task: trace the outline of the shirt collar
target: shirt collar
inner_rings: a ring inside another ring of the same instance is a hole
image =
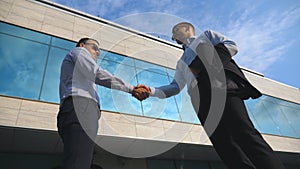
[[[192,43],[196,38],[197,37],[193,36],[187,39],[188,45]]]
[[[189,45],[197,38],[194,36],[191,37],[187,39],[188,44],[183,44],[183,47],[182,45],[184,52],[186,48],[190,46]]]

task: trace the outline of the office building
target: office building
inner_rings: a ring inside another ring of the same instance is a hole
[[[142,84],[153,86],[167,85],[172,79],[177,61],[182,53],[181,47],[173,43],[103,19],[46,0],[0,0],[0,37],[1,41],[0,52],[0,168],[11,169],[32,168],[30,169],[45,168],[50,169],[60,165],[62,158],[63,145],[57,132],[56,118],[59,107],[59,100],[58,93],[60,66],[63,58],[70,49],[74,48],[77,41],[83,37],[92,37],[100,41],[101,53],[97,61],[100,66],[133,85]],[[157,98],[150,98],[140,103],[129,94],[112,90],[99,86],[98,91],[100,96],[101,116],[99,123],[98,138],[99,144],[95,151],[93,163],[107,169],[225,169],[203,129],[190,103],[186,88],[177,96],[162,100]],[[250,82],[262,92],[263,96],[255,100],[246,100],[246,105],[250,116],[255,126],[276,152],[288,169],[300,168],[300,93],[299,89],[268,79],[261,74],[247,69],[242,69]]]

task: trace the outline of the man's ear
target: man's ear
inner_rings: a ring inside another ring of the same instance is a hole
[[[80,43],[79,46],[80,47],[84,47],[84,43]]]
[[[189,32],[190,26],[188,25],[186,25],[186,32]]]

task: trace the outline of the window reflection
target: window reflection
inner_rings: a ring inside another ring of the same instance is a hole
[[[167,75],[166,71],[166,67],[165,69],[164,67],[153,64],[146,62],[138,60],[135,60],[135,64],[137,68],[138,69],[142,70],[146,70],[152,72],[158,73],[163,75]]]
[[[290,126],[295,133],[295,135],[290,135],[293,137],[295,137],[300,138],[300,113],[298,108],[298,110],[293,108],[294,107],[282,106],[281,105],[280,110],[285,113],[284,114],[287,120],[288,125]]]
[[[260,132],[265,133],[280,135],[281,135],[279,128],[274,122],[269,114],[266,110],[266,106],[262,100],[261,98],[260,101],[256,100],[249,100],[248,105],[250,102],[249,110],[253,115],[254,119],[255,119],[259,126]]]
[[[103,51],[101,55],[103,58],[104,59],[106,60],[115,62],[131,66],[134,66],[134,62],[132,58],[126,57],[115,53],[104,51]]]
[[[0,89],[0,93],[11,96],[15,96],[25,98],[35,99],[39,99],[39,97],[42,80],[46,59],[48,48],[48,46],[30,41],[13,37],[8,35],[0,34],[1,41],[6,43],[1,43],[0,58],[1,59],[0,66],[1,78]]]
[[[178,105],[179,113],[182,120],[182,121],[192,123],[200,124],[200,122],[194,109],[191,102],[190,97],[187,92],[187,87],[185,87],[179,94],[175,96],[177,105]]]
[[[174,97],[172,97],[165,99],[161,99],[154,97],[150,97],[142,102],[144,115],[157,118],[161,118],[173,120],[181,120],[180,116],[179,116],[177,107],[175,101]],[[137,69],[138,73],[137,74],[138,79],[138,83],[143,84],[154,87],[156,87],[169,84],[169,80],[168,80],[167,76],[160,74],[152,72],[139,69]],[[156,70],[155,71],[159,72],[162,70]]]
[[[50,39],[51,37],[45,34],[43,34],[33,31],[27,29],[23,29],[23,28],[11,25],[1,22],[0,23],[0,27],[1,33],[7,34],[19,37],[23,39],[26,39],[31,40],[37,42],[48,44],[50,41]],[[3,42],[6,42],[2,40],[0,40]]]
[[[274,102],[264,101],[264,104],[266,108],[266,113],[268,113],[269,114],[271,118],[277,126],[281,134],[283,134],[283,133],[287,136],[295,136],[296,134],[295,132],[288,123],[288,121],[284,114],[285,113],[281,111],[280,106],[279,104],[274,104]]]
[[[42,91],[40,99],[44,101],[59,103],[60,102],[59,95],[59,86],[60,70],[61,64],[65,56],[68,52],[68,50],[64,50],[59,48],[53,47],[52,47],[49,54],[48,62],[45,75]]]
[[[245,105],[247,109],[249,116],[253,124],[258,131],[262,132],[262,130],[259,123],[257,121],[253,114],[253,110],[254,111],[256,110],[251,107],[254,107],[257,102],[257,100],[247,99],[249,100],[245,100]]]
[[[140,101],[134,98],[129,94],[121,91],[113,90],[100,86],[98,86],[98,91],[100,98],[100,103],[101,109],[106,110],[119,112],[131,114],[142,115],[142,110]],[[100,67],[108,71],[116,76],[133,85],[137,85],[137,80],[135,76],[135,71],[134,67],[132,67],[105,60],[101,60]]]
[[[294,103],[289,102],[269,96],[264,95],[258,99],[252,100],[250,99],[245,101],[248,111],[249,109],[249,115],[256,128],[262,133],[280,135],[300,138],[300,122],[299,124],[300,118],[299,105]]]
[[[174,78],[175,72],[175,70],[169,69],[167,69],[167,73],[170,78]]]
[[[67,49],[65,50],[69,51],[74,48],[75,48],[76,45],[77,44],[71,41],[66,40],[54,37],[52,37],[52,46],[54,46],[60,48]]]
[[[0,75],[1,79],[0,88],[0,94],[5,95],[57,103],[59,102],[58,93],[60,69],[61,62],[68,51],[74,48],[76,43],[59,38],[36,32],[0,22],[0,38],[3,43],[0,44]],[[199,124],[200,123],[194,111],[185,87],[179,95],[165,99],[160,99],[152,97],[142,102],[138,101],[129,94],[120,91],[108,89],[98,85],[101,104],[101,109],[106,110],[153,117]],[[250,117],[253,123],[258,130],[263,133],[287,136],[300,138],[300,104],[294,103],[264,95],[256,100],[249,99],[245,101]],[[169,84],[173,78],[175,70],[156,65],[131,58],[107,51],[101,50],[101,55],[97,58],[97,63],[103,68],[132,85],[143,84],[155,87]],[[43,80],[44,70],[45,72],[45,77]]]

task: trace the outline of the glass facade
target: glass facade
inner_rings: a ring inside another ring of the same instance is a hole
[[[62,61],[67,52],[71,49],[75,47],[75,42],[70,41],[0,22],[0,38],[2,43],[0,45],[0,76],[1,80],[0,87],[0,94],[10,96],[36,100],[55,103],[59,103],[59,98],[58,94],[60,67]],[[199,124],[200,123],[192,107],[186,88],[179,94],[173,97],[166,99],[150,98],[142,102],[135,99],[129,94],[119,91],[113,90],[98,86],[98,91],[100,98],[100,103],[101,109],[111,111],[137,115]],[[257,100],[248,100],[245,102],[251,118],[254,124],[259,131],[263,133],[300,138],[300,105],[265,95]],[[107,51],[101,51],[101,55],[98,57],[97,61],[100,66],[133,85],[144,84],[151,86],[159,86],[169,84],[174,76],[174,70],[135,59]]]
[[[286,136],[291,137],[300,138],[300,105],[283,100],[268,96],[264,95],[257,99],[253,100],[249,99],[245,103],[251,119],[257,129],[262,133]]]

